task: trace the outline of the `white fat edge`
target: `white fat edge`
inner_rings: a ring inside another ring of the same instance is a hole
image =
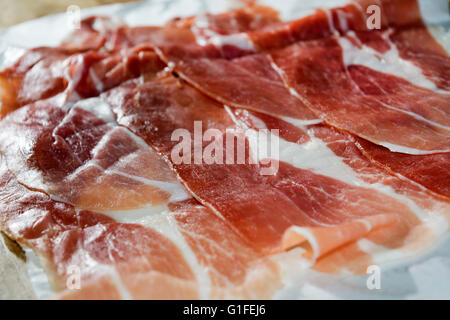
[[[408,246],[394,249],[377,244],[366,238],[359,239],[356,243],[359,249],[372,257],[373,264],[386,266],[384,267],[389,268],[407,264],[411,265],[418,261],[429,251],[439,246],[442,239],[448,234],[449,222],[444,216],[436,216],[420,227],[427,227],[431,229],[433,238],[423,243],[418,247],[408,248]]]
[[[239,48],[243,50],[252,51],[256,51],[256,49],[253,42],[252,41],[249,37],[247,33],[236,33],[238,34],[226,35],[217,35],[217,34],[208,39],[208,41],[218,47],[221,47],[225,45],[231,45]]]
[[[290,164],[295,167],[310,170],[318,174],[322,174],[347,183],[351,185],[361,186],[365,184],[356,174],[353,170],[344,163],[341,158],[337,157],[328,147],[323,141],[315,137],[311,136],[308,142],[301,144],[289,142],[279,136],[279,160]],[[265,134],[263,131],[259,132],[253,129],[247,129],[246,133],[253,155],[257,161],[262,161],[256,151],[258,135]],[[272,139],[275,137],[269,137]]]
[[[433,126],[438,127],[445,130],[450,131],[450,127],[436,122],[426,118],[416,113],[399,108],[397,108],[383,102],[379,101],[383,106],[389,109],[390,109],[404,113],[420,121],[425,122],[430,125]],[[413,148],[410,148],[402,146],[397,146],[400,148],[406,148],[403,150],[409,150],[413,152],[424,152],[421,150],[417,150]],[[441,152],[439,151],[432,151],[433,153],[437,152]],[[427,152],[431,152],[429,151],[424,151]],[[450,100],[450,95],[449,98]]]
[[[306,133],[308,129],[307,126],[323,123],[323,120],[319,118],[315,119],[301,119],[282,116],[266,113],[270,116],[274,118],[278,118],[281,120],[291,124],[301,129]],[[258,129],[267,129],[267,127],[263,121],[256,116],[249,113],[247,109],[240,109],[247,114],[245,115],[252,120],[253,125]],[[225,109],[232,119],[234,123],[238,124],[241,128],[247,128],[247,126],[238,119],[236,117],[230,107],[225,105]]]
[[[188,244],[178,227],[178,222],[174,219],[172,212],[168,211],[158,215],[148,215],[136,221],[135,223],[151,228],[155,230],[169,239],[179,248],[183,255],[183,256],[193,272],[199,284],[199,293],[200,299],[207,299],[210,297],[211,287],[211,280],[208,274],[208,269],[201,265],[192,249]]]
[[[389,42],[390,48],[387,52],[381,53],[359,42],[354,32],[355,31],[350,31],[345,34],[361,44],[361,48],[356,47],[345,37],[339,37],[338,41],[342,49],[343,55],[343,59],[345,66],[356,65],[361,65],[380,72],[393,75],[401,78],[417,86],[432,90],[439,93],[450,94],[450,92],[448,91],[437,88],[435,83],[430,80],[423,74],[422,69],[417,66],[410,61],[401,58],[396,47],[389,39],[389,30],[384,35],[385,40]]]
[[[253,43],[249,37],[247,33],[239,33],[228,35],[222,35],[208,29],[209,25],[208,16],[203,14],[196,17],[194,23],[191,28],[191,31],[195,34],[196,41],[199,45],[204,46],[212,44],[219,48],[225,45],[231,45],[239,48],[243,50],[256,51],[256,49]]]
[[[30,280],[33,289],[35,294],[38,299],[49,299],[53,296],[54,292],[51,287],[48,277],[43,267],[39,258],[36,254],[32,249],[26,247],[22,247],[25,252],[26,256],[26,267]]]
[[[305,120],[307,119],[299,119],[288,117],[281,117],[281,119],[296,126],[297,126],[303,130],[306,131],[306,126],[316,124],[322,123],[324,119],[318,118]],[[271,66],[278,74],[283,81],[290,94],[306,105],[306,103],[304,103],[304,99],[301,96],[294,88],[290,87],[286,81],[286,75],[284,71],[276,65],[274,61],[271,58]]]
[[[393,144],[386,142],[380,142],[378,141],[374,143],[383,146],[387,148],[391,151],[401,153],[416,155],[422,155],[440,153],[445,153],[450,152],[450,149],[438,150],[421,150],[407,147]]]
[[[289,21],[298,19],[312,14],[315,10],[320,9],[326,9],[344,6],[350,3],[352,0],[333,0],[311,1],[285,0],[283,1],[260,0],[256,2],[260,5],[266,5],[271,7],[278,11],[280,15],[281,21]]]
[[[348,22],[346,18],[345,13],[340,10],[337,10],[337,15],[340,26],[340,29],[344,30],[348,30]]]
[[[130,224],[135,223],[139,223],[140,220],[145,219],[150,216],[160,215],[169,211],[167,204],[163,204],[155,206],[150,205],[142,208],[137,209],[121,210],[104,210],[106,211],[99,210],[95,211],[113,218],[116,221],[122,223],[126,223]]]
[[[169,202],[176,202],[186,200],[192,198],[186,191],[182,185],[177,182],[168,182],[155,180],[151,180],[122,172],[118,171],[111,170],[105,170],[106,173],[117,174],[134,180],[150,186],[153,186],[170,194]]]
[[[319,119],[305,120],[288,117],[281,117],[282,120],[291,124],[301,129],[306,132],[308,130],[307,127],[307,126],[312,125],[323,123],[323,120],[318,118]]]

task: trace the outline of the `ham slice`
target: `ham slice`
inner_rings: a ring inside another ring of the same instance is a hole
[[[72,108],[67,112],[57,107],[31,105],[23,108],[5,118],[0,124],[1,130],[0,147],[11,170],[17,177],[20,182],[33,189],[45,191],[58,199],[82,209],[99,210],[121,210],[141,208],[149,204],[156,205],[165,203],[170,200],[183,198],[187,196],[163,161],[141,141],[137,139],[126,130],[112,123],[107,123],[89,111],[88,107],[95,108],[96,112],[108,115],[109,109],[93,99]]]
[[[432,38],[421,21],[414,1],[399,1],[397,7],[388,2],[379,3],[382,7],[385,17],[382,22],[382,31],[367,31],[365,9],[370,3],[366,1],[339,8],[321,10],[292,22],[274,23],[259,30],[233,35],[236,40],[231,55],[229,41],[214,41],[215,50],[209,45],[183,44],[183,48],[169,43],[156,43],[164,61],[173,64],[174,69],[185,79],[210,96],[230,106],[250,109],[269,114],[311,120],[317,116],[332,125],[388,148],[392,151],[414,154],[423,154],[449,151],[448,126],[445,119],[449,109],[445,80],[449,78],[446,66],[450,60],[445,52]],[[265,70],[271,69],[279,72],[293,96],[286,92],[277,92],[277,96],[290,101],[295,95],[302,103],[284,103],[272,112],[258,100],[262,97],[273,105],[273,100],[257,90],[267,87],[260,79],[276,79],[270,72],[260,73],[263,65]],[[274,63],[258,62],[259,68],[244,62],[259,59],[252,51],[269,52]],[[424,49],[411,50],[411,40],[414,34],[420,34],[426,44]],[[400,20],[398,6],[406,6],[410,4],[409,14]],[[286,106],[291,106],[303,112],[285,112]],[[303,111],[305,106],[314,112],[315,116]],[[257,75],[258,80],[247,78],[249,73]],[[392,136],[393,129],[405,134]],[[248,89],[244,84],[248,81],[255,85]],[[430,104],[434,105],[432,111],[425,108]],[[230,79],[247,79],[243,81],[230,81]],[[347,96],[345,100],[339,99],[342,95]],[[325,89],[329,95],[322,95]],[[372,47],[373,53],[366,49]],[[196,39],[201,44],[203,39]]]

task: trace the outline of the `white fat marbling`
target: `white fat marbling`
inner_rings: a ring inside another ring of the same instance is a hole
[[[424,221],[429,218],[432,213],[419,207],[416,203],[409,198],[396,192],[392,187],[379,183],[375,183],[371,184],[364,182],[352,168],[345,164],[342,158],[337,156],[321,139],[317,138],[310,134],[310,139],[308,142],[301,144],[290,142],[278,137],[279,143],[278,160],[285,162],[295,167],[302,169],[310,170],[315,173],[330,177],[348,184],[354,186],[362,187],[375,190],[400,201],[404,204],[420,219]],[[263,160],[258,152],[256,152],[258,144],[258,140],[263,132],[250,129],[245,130],[251,148],[250,149],[255,160],[259,161]],[[300,129],[304,130],[304,126],[300,126]],[[270,136],[270,141],[275,138]]]
[[[343,51],[343,58],[345,66],[356,65],[361,65],[383,73],[391,74],[404,79],[415,85],[435,91],[449,94],[450,92],[443,90],[437,88],[434,82],[430,81],[423,73],[422,70],[410,61],[401,58],[395,45],[388,40],[388,33],[385,33],[385,38],[390,44],[390,48],[386,53],[381,53],[359,42],[353,31],[349,31],[347,35],[360,44],[360,48],[356,46],[349,40],[345,37],[341,37],[338,39]]]

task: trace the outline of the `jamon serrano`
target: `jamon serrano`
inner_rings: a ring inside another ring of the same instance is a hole
[[[231,229],[207,209],[188,196],[164,162],[145,144],[127,130],[117,126],[97,101],[95,113],[91,113],[86,105],[93,102],[89,100],[75,105],[68,111],[57,108],[29,105],[7,116],[2,122],[2,132],[16,135],[12,144],[1,146],[2,158],[1,227],[8,235],[22,244],[34,248],[45,261],[55,290],[64,290],[73,265],[81,270],[83,290],[62,292],[60,297],[73,298],[178,298],[223,297],[258,298],[268,297],[280,286],[277,267],[255,251]],[[133,210],[139,210],[137,215],[139,222],[147,216],[149,223],[132,224]],[[110,216],[119,217],[128,223],[117,222]],[[84,209],[90,207],[105,213],[98,213]],[[260,282],[262,278],[271,280],[265,286]],[[19,144],[27,136],[29,145]],[[231,256],[220,253],[231,252]]]
[[[79,52],[73,49],[43,47],[29,50],[12,66],[0,72],[1,102],[0,116],[4,117],[8,113],[22,106],[45,99],[52,99],[50,103],[62,106],[66,103],[75,101],[79,99],[95,96],[129,79],[145,75],[153,75],[165,67],[150,46],[143,46],[125,50],[112,54],[107,54],[94,51]]]
[[[192,159],[191,164],[171,164],[181,181],[194,196],[226,220],[258,250],[265,252],[276,252],[305,242],[304,231],[292,232],[297,227],[305,227],[320,233],[336,230],[336,234],[340,234],[341,227],[347,230],[343,238],[332,237],[329,244],[321,243],[314,250],[314,259],[341,245],[362,237],[373,229],[399,223],[403,231],[420,224],[420,219],[405,199],[401,201],[377,189],[375,185],[362,186],[349,167],[340,167],[341,160],[332,156],[333,152],[316,140],[309,141],[303,144],[282,141],[278,173],[272,176],[262,176],[258,165],[252,165],[249,160],[246,165],[232,165],[222,164],[196,165]],[[196,90],[169,77],[151,80],[143,84],[135,81],[119,87],[107,93],[105,99],[116,115],[118,123],[127,127],[141,137],[167,159],[171,160],[171,151],[176,142],[171,141],[171,132],[182,127],[194,134],[193,118],[216,128],[237,130],[236,124],[231,123],[232,116],[228,116],[217,103],[200,95]],[[308,157],[325,157],[315,170],[310,170]],[[146,118],[152,126],[145,125]],[[348,172],[348,177],[338,171]],[[275,209],[280,215],[272,215]],[[302,234],[302,238],[291,234]],[[249,153],[253,147],[251,142]]]
[[[297,253],[303,267],[331,273],[365,272],[367,265],[415,256],[434,244],[449,229],[450,205],[449,55],[434,41],[423,23],[415,0],[375,1],[382,11],[381,30],[367,30],[367,9],[374,1],[357,0],[337,8],[321,8],[293,21],[281,21],[279,13],[269,7],[251,6],[222,13],[173,19],[162,26],[130,27],[106,17],[90,17],[57,48],[37,48],[26,51],[13,65],[0,72],[2,99],[0,118],[0,229],[23,246],[31,247],[41,258],[55,294],[62,299],[177,298],[271,298],[283,285],[286,251]],[[81,288],[73,291],[68,283],[73,266],[81,271]],[[261,153],[261,140],[275,142],[276,153]],[[179,149],[181,139],[187,138],[191,143]],[[419,47],[411,39],[418,36],[424,45]]]
[[[297,109],[308,107],[319,117],[334,126],[344,129],[393,151],[414,154],[422,154],[450,151],[449,130],[447,121],[449,109],[449,95],[445,83],[449,77],[448,66],[450,60],[447,54],[431,36],[421,21],[416,6],[411,6],[405,19],[397,19],[399,9],[388,2],[379,3],[386,5],[382,31],[367,31],[365,9],[370,1],[325,11],[321,10],[297,21],[270,25],[259,31],[236,34],[235,39],[247,39],[234,44],[242,49],[250,48],[257,51],[269,52],[274,62],[269,68],[275,66],[287,85],[302,102],[297,104]],[[174,67],[184,78],[209,95],[231,106],[250,108],[258,111],[281,116],[287,115],[283,108],[278,107],[271,113],[255,101],[262,96],[257,90],[264,87],[258,83],[252,90],[242,89],[242,85],[234,87],[237,82],[230,79],[242,79],[236,69],[262,76],[258,69],[248,65],[241,67],[240,60],[253,59],[255,55],[237,58],[210,56],[210,46],[196,46],[194,53],[183,59],[181,55],[182,50],[173,45],[160,44],[163,60],[174,63]],[[410,50],[413,34],[419,34],[426,44],[424,48]],[[245,98],[246,103],[239,103],[240,96],[234,93],[239,86],[240,92],[250,93]],[[397,71],[403,80],[385,73],[393,72],[397,76]],[[390,83],[390,90],[386,92],[383,83]],[[393,129],[404,134],[392,136]],[[223,49],[227,46],[216,41],[216,45]],[[424,107],[431,104],[434,108],[429,111]],[[420,100],[411,97],[411,90]],[[297,118],[302,115],[291,113]],[[374,48],[372,53],[366,47]],[[193,51],[190,45],[186,50]],[[376,85],[381,82],[381,89]],[[345,95],[345,100],[338,98]],[[421,59],[422,54],[428,58]],[[228,96],[233,94],[234,100]],[[394,90],[400,92],[392,94]]]

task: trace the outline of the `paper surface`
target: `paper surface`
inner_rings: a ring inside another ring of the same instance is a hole
[[[450,236],[446,236],[436,247],[424,256],[399,265],[381,266],[380,289],[368,290],[367,283],[369,276],[343,275],[328,275],[309,270],[291,270],[285,280],[286,286],[276,294],[274,298],[285,299],[450,299]],[[221,12],[239,5],[238,1],[204,0],[152,0],[147,2],[111,5],[82,10],[82,17],[93,15],[112,15],[118,17],[129,25],[157,25],[177,16],[189,16],[206,12]],[[39,46],[57,46],[71,31],[66,14],[58,14],[23,23],[7,29],[0,33],[0,69],[12,62],[27,48]],[[431,31],[446,49],[450,51],[450,19],[447,0],[421,0],[420,4],[424,18],[431,27]],[[299,6],[297,0],[276,1],[273,5],[288,17],[299,17],[308,13],[314,8],[325,5],[329,6],[343,0],[329,0],[305,1]],[[36,259],[31,253],[27,251],[27,267],[33,287],[38,298],[51,298],[51,291],[44,274]],[[0,271],[5,259],[0,252]],[[272,1],[265,0],[260,2],[268,4]],[[295,258],[295,251],[290,253]]]

